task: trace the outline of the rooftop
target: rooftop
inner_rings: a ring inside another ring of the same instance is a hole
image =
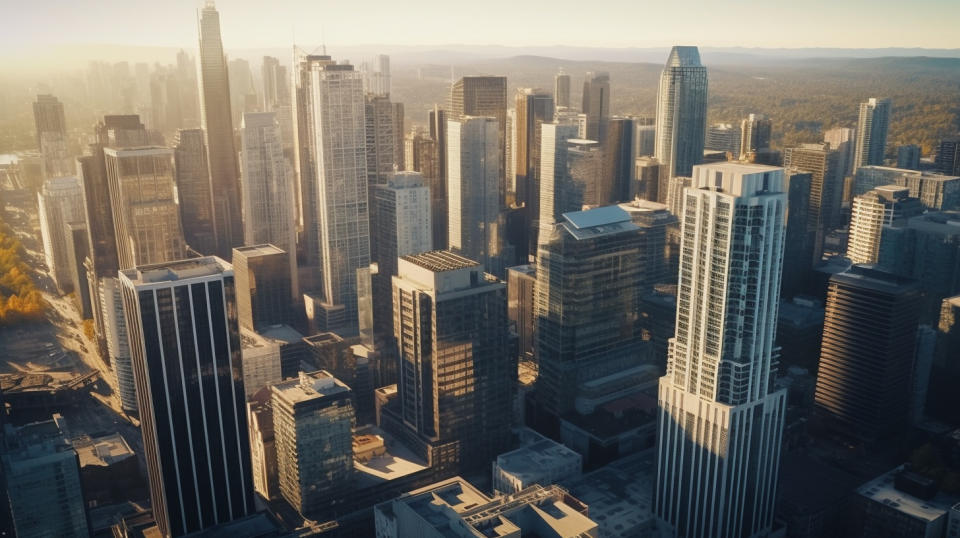
[[[889,293],[896,293],[904,289],[912,287],[920,287],[916,280],[885,271],[873,265],[856,264],[852,266],[848,271],[832,275],[830,282],[839,282],[868,288]]]
[[[419,266],[434,272],[439,272],[450,271],[480,266],[478,262],[459,255],[447,250],[435,250],[418,254],[403,256],[402,259]]]
[[[580,211],[563,213],[564,220],[561,224],[575,239],[579,240],[637,230],[638,226],[632,222],[629,213],[617,205],[611,205]]]
[[[561,484],[569,490],[571,494],[589,507],[591,519],[600,525],[600,536],[609,537],[629,537],[650,535],[655,524],[655,517],[652,509],[655,474],[656,448],[651,449],[617,460],[597,470]]]
[[[141,266],[134,269],[121,271],[121,275],[135,286],[168,282],[175,282],[181,280],[220,275],[231,276],[233,269],[232,265],[215,256],[202,257],[151,265]]]
[[[579,464],[583,461],[580,454],[563,445],[549,439],[545,439],[529,445],[497,456],[497,466],[504,471],[512,475],[520,477],[529,476],[538,476],[546,468],[575,463]]]
[[[263,256],[281,254],[286,254],[286,252],[275,245],[269,244],[262,244],[258,245],[237,247],[233,249],[235,253],[240,253],[247,257]]]
[[[301,372],[299,379],[295,379],[272,385],[273,394],[294,405],[304,402],[342,394],[347,394],[351,391],[348,386],[325,370],[320,370],[312,373]]]
[[[354,479],[360,487],[372,486],[382,482],[394,480],[429,468],[427,462],[420,459],[408,448],[389,434],[374,426],[369,425],[355,430],[354,442],[356,442],[359,436],[378,436],[382,438],[386,450],[384,454],[375,457],[365,462],[353,461],[354,471]]]
[[[901,469],[896,468],[864,484],[857,489],[858,494],[871,500],[885,505],[909,516],[930,522],[944,516],[947,508],[933,502],[920,499],[894,488],[895,476]]]
[[[135,456],[134,452],[119,433],[94,438],[78,439],[73,440],[73,444],[78,454],[81,467],[92,466],[108,466]]]
[[[258,332],[262,337],[270,340],[281,341],[285,343],[292,343],[302,341],[303,335],[288,325],[281,324],[276,325],[262,326],[258,328]]]

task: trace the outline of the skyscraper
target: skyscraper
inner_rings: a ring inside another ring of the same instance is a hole
[[[868,101],[860,104],[853,164],[852,168],[854,172],[861,166],[872,165],[883,165],[890,116],[891,104],[889,99],[868,98]]]
[[[75,177],[60,177],[45,181],[41,192],[37,194],[39,217],[45,262],[59,290],[63,293],[74,291],[69,269],[68,242],[72,240],[68,228],[68,224],[85,221],[84,197],[80,181]]]
[[[762,150],[770,148],[770,144],[772,129],[772,121],[764,115],[751,113],[741,121],[740,131],[741,137],[739,151],[739,160],[747,160],[750,153],[755,153]]]
[[[264,55],[261,68],[261,75],[263,87],[263,111],[267,112],[276,111],[280,105],[289,103],[290,98],[288,80],[286,67],[281,65],[277,58]]]
[[[125,316],[128,327],[154,518],[163,536],[182,536],[254,513],[248,434],[241,369],[241,346],[236,314],[232,266],[217,257],[205,257],[128,269],[120,272]]]
[[[211,254],[217,250],[216,230],[214,226],[213,190],[211,185],[207,151],[203,129],[185,129],[178,131],[174,152],[177,188],[180,204],[181,221],[186,242],[194,250],[202,254]]]
[[[772,361],[784,245],[784,220],[787,200],[783,188],[783,169],[767,166],[728,163],[693,167],[693,186],[685,190],[676,333],[670,341],[667,374],[660,379],[659,406],[658,465],[654,507],[661,530],[675,536],[757,536],[768,532],[772,526],[786,398],[785,391],[774,391],[775,367]]]
[[[587,122],[585,138],[603,143],[606,139],[606,132],[609,119],[610,97],[610,78],[608,72],[586,72],[583,88],[581,112],[586,115]]]
[[[44,179],[50,179],[74,175],[74,164],[69,155],[67,144],[63,104],[54,95],[38,95],[33,105],[37,144],[41,157],[41,174]]]
[[[784,190],[787,194],[785,242],[781,295],[785,299],[790,299],[801,290],[812,267],[814,242],[814,237],[808,225],[810,196],[812,177],[811,173],[789,168],[784,171]]]
[[[243,244],[242,210],[239,178],[231,112],[231,98],[226,59],[221,39],[219,14],[212,0],[207,0],[204,7],[198,13],[202,126],[205,130],[212,201],[217,255],[228,259],[232,248]]]
[[[288,173],[283,151],[279,126],[273,112],[249,113],[243,115],[241,143],[241,161],[244,213],[244,231],[245,243],[249,245],[271,244],[286,252],[289,259],[290,287],[291,299],[296,301],[299,296],[296,251],[295,185],[293,179]]]
[[[552,95],[541,90],[528,88],[517,89],[515,101],[516,121],[516,144],[512,149],[516,179],[516,205],[525,205],[536,214],[538,205],[538,195],[539,177],[537,176],[540,153],[541,124],[552,122],[554,117],[554,105]]]
[[[742,140],[740,127],[729,123],[719,123],[708,126],[705,138],[705,149],[726,152],[732,156],[732,159],[736,159],[741,153],[740,147]]]
[[[911,382],[921,294],[917,282],[866,266],[855,266],[848,271],[830,278],[826,307],[826,314],[815,394],[816,407],[829,426],[839,433],[859,439],[873,441],[904,432],[910,414]]]
[[[265,244],[235,248],[232,256],[235,279],[238,322],[241,328],[256,330],[269,326],[292,323],[291,288],[290,254],[274,245]]]
[[[355,421],[352,390],[328,372],[322,370],[311,373],[299,372],[299,378],[271,386],[275,443],[280,493],[295,509],[309,517],[330,506],[336,492],[348,489],[353,471],[352,431]]]
[[[854,153],[856,146],[856,138],[857,130],[852,128],[838,127],[827,130],[824,134],[824,141],[830,145],[830,148],[838,152],[839,156],[838,170],[841,177],[845,177],[857,172],[853,167],[854,161]]]
[[[936,151],[935,163],[938,171],[943,174],[956,176],[960,174],[960,137],[949,137],[940,141]]]
[[[390,102],[390,98],[382,95],[366,94],[365,99],[365,118],[367,162],[367,180],[369,186],[384,184],[392,177],[394,170],[403,168],[402,144],[397,143],[398,139],[402,139],[403,127],[403,104]]]
[[[842,177],[840,173],[840,152],[832,150],[832,146],[826,144],[802,144],[798,147],[785,149],[784,167],[812,173],[808,209],[808,227],[814,239],[811,263],[816,263],[821,259],[823,252],[823,242],[826,235],[838,224],[842,193]]]
[[[631,184],[635,176],[636,147],[635,138],[635,119],[631,117],[614,117],[608,123],[606,140],[603,156],[603,175],[599,192],[599,203],[604,204],[628,201],[632,199],[630,195]]]
[[[444,249],[449,247],[448,224],[447,166],[446,162],[447,156],[447,113],[436,105],[428,114],[429,134],[434,143],[435,164],[438,173],[429,184],[431,190],[432,206],[433,211],[432,215],[434,231],[433,245],[435,249]],[[431,179],[430,177],[425,175],[425,179]]]
[[[909,197],[909,190],[895,185],[888,185],[879,187],[854,199],[853,204],[847,251],[847,257],[855,264],[873,264],[877,262],[879,253],[883,229],[898,220],[916,216],[923,212],[923,208],[918,199]]]
[[[556,108],[557,107],[569,108],[571,103],[570,93],[571,85],[571,80],[569,74],[566,74],[562,68],[561,68],[555,76],[554,87],[554,96]]]
[[[547,229],[552,230],[554,224],[565,211],[579,210],[567,198],[569,179],[567,160],[568,141],[578,137],[578,128],[577,124],[553,122],[542,125],[541,136],[540,167],[540,190],[539,213],[535,216],[537,228],[533,238],[539,243],[540,230]]]
[[[187,251],[180,225],[179,207],[174,182],[173,150],[159,147],[143,147],[128,149],[108,148],[104,149],[117,244],[119,269],[131,269],[140,266],[182,259]]]
[[[366,145],[365,105],[361,74],[348,64],[337,64],[328,56],[297,54],[297,97],[298,169],[300,173],[303,226],[306,268],[313,273],[319,271],[321,282],[301,283],[302,289],[320,289],[322,300],[320,311],[321,330],[336,330],[349,334],[357,331],[357,269],[370,265],[368,177]]]
[[[398,263],[398,274],[393,280],[395,308],[395,335],[400,353],[399,391],[399,424],[422,442],[434,467],[452,470],[488,465],[492,458],[508,446],[517,363],[507,349],[506,289],[503,282],[484,272],[482,265],[448,251],[433,251],[401,258]]]
[[[655,155],[660,162],[667,165],[669,176],[689,176],[693,166],[702,161],[707,112],[707,70],[701,64],[698,48],[689,46],[674,46],[661,73],[657,105],[656,127],[657,131]]]
[[[447,126],[448,229],[449,249],[461,255],[479,262],[492,273],[497,274],[502,271],[501,249],[499,227],[500,203],[498,184],[500,175],[498,153],[499,147],[498,121],[493,117],[468,117],[457,120],[449,120]]]
[[[507,86],[506,77],[500,76],[465,76],[454,83],[451,89],[450,104],[447,114],[447,120],[453,120],[462,121],[466,116],[489,117],[496,119],[498,128],[498,161],[500,165],[498,173],[499,193],[498,201],[501,205],[505,203],[507,190],[506,173],[506,156],[507,130]],[[453,149],[448,148],[448,155]]]
[[[920,160],[922,155],[922,149],[919,145],[913,144],[903,145],[897,147],[897,167],[899,168],[915,170],[919,170],[920,166]]]

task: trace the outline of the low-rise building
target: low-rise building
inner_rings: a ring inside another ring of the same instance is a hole
[[[493,490],[502,494],[516,493],[534,484],[545,486],[569,479],[574,479],[580,476],[582,468],[582,455],[564,446],[525,428],[529,435],[539,438],[532,443],[509,452],[499,455],[493,465]]]

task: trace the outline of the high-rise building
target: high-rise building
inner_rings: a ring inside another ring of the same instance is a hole
[[[296,300],[299,296],[296,245],[295,187],[293,179],[288,173],[283,153],[279,126],[273,112],[249,113],[243,115],[241,142],[241,161],[244,213],[244,236],[246,245],[271,244],[286,252],[289,259],[290,287],[291,299]]]
[[[262,61],[261,74],[263,89],[263,111],[267,112],[278,111],[279,106],[290,103],[290,94],[286,67],[280,64],[277,58],[268,56],[264,56]]]
[[[74,291],[69,269],[70,265],[68,242],[72,240],[67,226],[72,223],[84,222],[86,215],[83,190],[79,179],[75,177],[58,177],[44,182],[42,190],[37,194],[39,219],[45,260],[48,270],[59,290],[63,293]]]
[[[138,405],[135,381],[126,322],[124,315],[122,295],[119,280],[115,277],[101,279],[100,292],[101,309],[104,317],[105,336],[110,364],[117,382],[118,394],[123,410],[129,413],[138,413]]]
[[[498,173],[499,193],[498,199],[500,204],[505,204],[507,190],[506,173],[506,153],[507,133],[506,129],[507,107],[507,88],[506,77],[500,76],[465,76],[454,83],[451,88],[450,103],[446,119],[450,120],[463,121],[466,116],[483,117],[491,117],[496,119],[498,128],[498,161],[500,165]],[[453,152],[452,148],[446,148],[448,155]]]
[[[581,111],[586,117],[586,132],[582,138],[604,142],[606,138],[607,124],[609,120],[610,96],[610,78],[608,72],[586,72],[583,85]]]
[[[376,239],[376,248],[371,254],[372,261],[378,265],[378,272],[373,277],[374,328],[380,335],[393,335],[393,322],[392,277],[397,275],[398,257],[432,251],[432,231],[430,193],[421,174],[417,172],[398,172],[384,185],[373,186],[373,191],[375,223],[372,229]]]
[[[893,184],[909,188],[910,196],[919,199],[926,209],[940,211],[960,209],[960,177],[943,175],[937,173],[879,166],[863,166],[857,169],[852,190],[854,196],[861,195],[880,186]]]
[[[408,157],[406,161],[406,170],[415,171],[421,174],[425,186],[427,186],[430,194],[430,201],[432,228],[432,243],[434,247],[445,246],[447,233],[445,217],[447,213],[446,186],[442,179],[445,175],[446,170],[440,170],[438,150],[438,142],[424,132],[415,132],[407,137]]]
[[[130,269],[140,266],[182,259],[187,251],[180,225],[180,215],[174,179],[173,150],[159,147],[143,147],[131,149],[105,148],[106,167],[113,213],[120,269]]]
[[[433,467],[452,470],[485,466],[509,445],[513,395],[517,372],[517,360],[508,353],[506,295],[505,284],[483,271],[483,265],[448,251],[432,251],[401,258],[394,281],[395,335],[400,353],[399,394],[398,424],[421,442]]]
[[[388,55],[377,54],[370,62],[365,61],[361,63],[360,70],[363,75],[365,93],[375,96],[390,97],[391,87],[390,60]]]
[[[235,278],[237,315],[240,327],[256,331],[262,327],[291,323],[293,310],[291,306],[291,272],[289,267],[290,257],[288,253],[272,244],[260,244],[260,245],[240,247],[233,250],[233,266]]]
[[[852,168],[854,172],[861,166],[874,165],[883,165],[886,147],[887,135],[889,125],[891,104],[889,99],[869,98],[867,102],[860,103],[859,112],[859,117],[856,134],[856,141]]]
[[[353,469],[352,432],[355,422],[352,391],[349,387],[329,373],[323,370],[311,373],[300,372],[299,378],[271,386],[274,430],[280,494],[297,510],[308,517],[329,506],[334,499],[333,495],[349,487]]]
[[[636,154],[635,131],[635,119],[630,117],[613,117],[608,121],[606,140],[603,150],[603,169],[598,203],[603,204],[624,202],[632,199],[630,192],[634,178]]]
[[[661,73],[657,105],[656,127],[657,131],[655,155],[660,162],[667,165],[669,176],[689,176],[694,165],[702,161],[703,155],[707,113],[707,97],[708,85],[706,68],[701,64],[698,48],[689,46],[674,46]]]
[[[242,205],[231,109],[231,91],[226,58],[222,45],[219,14],[212,0],[207,0],[203,8],[198,11],[201,109],[202,126],[205,130],[216,242],[216,254],[223,258],[229,258],[232,247],[243,245]]]
[[[392,103],[388,97],[368,93],[365,97],[365,124],[367,160],[367,177],[369,186],[385,184],[397,169],[403,169],[402,135],[403,131],[403,103]]]
[[[512,330],[517,338],[518,357],[522,360],[532,360],[534,356],[534,295],[536,280],[536,266],[532,264],[511,267],[507,269],[508,316]]]
[[[51,179],[67,176],[72,176],[74,172],[74,161],[70,158],[67,143],[66,128],[63,105],[54,95],[38,95],[33,105],[37,144],[41,157],[41,174],[44,179]]]
[[[429,134],[435,145],[435,165],[438,171],[437,175],[430,184],[432,202],[434,234],[433,245],[435,249],[442,249],[449,248],[448,227],[447,158],[447,113],[436,105],[428,114]],[[429,179],[429,175],[424,177]]]
[[[540,364],[536,390],[538,403],[548,414],[558,417],[573,410],[578,391],[585,383],[638,365],[643,358],[640,332],[636,324],[636,309],[640,297],[654,282],[647,280],[663,270],[662,237],[660,255],[645,248],[648,232],[664,234],[664,230],[647,230],[633,223],[630,214],[619,206],[614,205],[583,211],[565,212],[551,230],[542,227],[542,241],[538,251],[535,296],[535,356]]]
[[[556,107],[569,108],[571,103],[570,93],[571,85],[571,80],[569,74],[565,73],[562,67],[554,77],[554,98]]]
[[[955,420],[955,411],[960,405],[960,393],[955,389],[960,381],[960,363],[956,359],[956,351],[960,345],[960,295],[943,299],[938,320],[935,326],[937,331],[937,339],[932,370],[930,378],[929,395],[926,408],[930,415],[941,420],[950,421]],[[960,518],[960,504],[956,508]],[[958,523],[958,532],[960,532],[960,520]]]
[[[277,459],[272,401],[272,392],[269,387],[265,387],[253,395],[246,403],[248,425],[250,430],[251,454],[251,468],[255,491],[265,499],[270,500],[275,499],[279,494]]]
[[[120,272],[125,317],[129,335],[154,517],[162,536],[182,536],[250,515],[254,512],[253,489],[241,367],[241,345],[236,315],[233,268],[214,256],[138,267]]]
[[[956,176],[960,176],[960,137],[950,137],[941,140],[937,148],[935,159],[936,168],[941,174]]]
[[[303,231],[305,248],[305,273],[319,273],[321,282],[300,282],[301,288],[321,290],[320,329],[349,334],[358,331],[357,269],[370,266],[369,207],[367,176],[365,106],[361,74],[348,64],[337,64],[328,56],[318,56],[299,53],[297,60],[297,96],[298,168],[300,175]]]
[[[772,528],[786,398],[785,390],[775,391],[774,341],[784,246],[784,226],[787,198],[783,188],[783,169],[767,166],[726,163],[693,167],[693,185],[685,191],[676,329],[675,337],[670,340],[667,373],[660,379],[659,406],[658,465],[654,507],[662,531],[674,536],[761,536]]]
[[[739,157],[740,160],[748,160],[751,153],[755,154],[765,149],[769,149],[772,135],[772,121],[764,115],[751,113],[741,121],[740,128],[741,140],[740,138]]]
[[[463,256],[479,262],[494,274],[502,273],[501,238],[499,231],[500,205],[498,155],[499,148],[497,119],[489,117],[468,117],[458,120],[450,120],[447,124],[447,158],[448,232],[449,248]]]
[[[866,266],[855,266],[848,271],[830,277],[826,306],[826,313],[815,394],[815,406],[831,428],[841,434],[868,441],[874,441],[901,433],[909,423],[912,373],[920,302],[920,291],[917,282]]]
[[[897,168],[915,170],[919,170],[920,166],[920,160],[922,151],[920,146],[913,144],[909,144],[907,145],[902,145],[897,147]]]
[[[81,219],[65,225],[64,235],[66,239],[67,255],[67,271],[71,286],[74,291],[72,298],[82,319],[88,319],[92,317],[91,304],[91,290],[88,284],[87,274],[84,263],[89,254],[88,237],[85,223],[81,214]]]
[[[785,299],[791,298],[802,289],[812,268],[814,242],[812,234],[808,225],[810,196],[812,173],[790,168],[784,171],[784,190],[787,194],[785,242],[781,295]]]
[[[830,145],[830,148],[838,152],[839,156],[839,162],[838,166],[839,172],[843,177],[849,176],[857,171],[853,169],[854,157],[854,152],[856,145],[856,136],[857,130],[853,128],[838,127],[827,130],[824,134],[824,141]]]
[[[741,128],[733,124],[727,123],[719,123],[708,126],[706,133],[704,149],[729,153],[735,160],[741,153]]]
[[[636,130],[635,137],[637,146],[636,151],[637,157],[653,157],[655,154],[656,140],[656,127],[654,123],[654,118],[646,117],[635,117]]]
[[[6,424],[2,460],[8,507],[16,537],[37,538],[56,536],[66,538],[87,538],[90,534],[85,508],[77,451],[67,439],[66,426],[60,414],[55,414],[51,420],[36,422],[17,427]]]
[[[631,186],[628,199],[642,198],[651,202],[666,203],[669,178],[666,167],[654,158],[648,157],[638,157],[635,162],[635,171],[634,176],[636,180]]]
[[[550,94],[538,89],[523,88],[517,90],[515,102],[515,143],[511,148],[514,161],[515,181],[515,205],[526,207],[528,219],[539,214],[540,162],[542,124],[553,122],[554,116],[554,101]],[[517,253],[519,258],[525,259],[529,240],[519,241],[523,251]],[[530,230],[529,222],[525,229]]]
[[[880,186],[854,199],[853,203],[847,250],[847,257],[855,264],[875,264],[878,260],[883,228],[893,225],[895,221],[916,216],[923,212],[923,208],[918,199],[909,197],[909,189],[894,185]]]
[[[537,244],[540,242],[539,235],[541,229],[547,228],[552,230],[552,226],[564,212],[577,210],[581,207],[571,207],[571,203],[566,199],[569,190],[568,157],[567,153],[569,141],[577,138],[579,131],[577,124],[555,122],[541,125],[540,176],[539,211],[535,222],[537,226],[536,234]]]
[[[207,150],[203,129],[185,129],[178,131],[174,152],[177,188],[180,205],[180,217],[186,242],[196,252],[209,255],[216,251],[217,245],[216,232],[214,224],[213,191],[210,180]]]
[[[823,242],[827,233],[839,224],[843,179],[840,173],[840,152],[833,150],[829,144],[802,144],[798,147],[785,149],[784,166],[811,173],[810,197],[808,207],[808,228],[814,239],[812,254],[813,258],[812,263],[818,262],[823,255]]]

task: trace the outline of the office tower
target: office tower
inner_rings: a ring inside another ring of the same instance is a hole
[[[500,208],[498,154],[499,149],[497,120],[489,117],[468,117],[458,120],[449,120],[447,126],[447,153],[448,237],[450,250],[480,263],[494,274],[498,274],[503,270],[500,255],[499,213]]]
[[[174,178],[173,150],[159,147],[143,147],[131,149],[104,148],[117,245],[120,269],[130,269],[140,266],[182,259],[186,252],[184,240],[180,225],[180,217]]]
[[[635,118],[636,130],[635,136],[636,140],[636,151],[637,157],[653,157],[655,153],[656,137],[656,127],[652,118],[643,117]]]
[[[764,115],[751,113],[741,121],[740,128],[740,132],[741,136],[739,150],[739,160],[749,160],[751,153],[755,154],[765,149],[769,149],[772,135],[772,121]]]
[[[429,134],[435,145],[434,161],[438,173],[429,186],[431,191],[434,234],[433,245],[435,249],[444,249],[449,247],[448,226],[447,166],[446,162],[447,156],[447,113],[436,105],[428,114]],[[431,178],[425,175],[426,180]]]
[[[259,245],[234,248],[232,257],[236,288],[236,302],[239,327],[256,330],[266,326],[292,323],[291,286],[290,256],[287,252],[271,244],[259,244]]]
[[[908,424],[914,351],[920,304],[920,291],[917,282],[867,266],[856,266],[830,278],[826,307],[826,313],[815,395],[815,404],[828,426],[843,435],[866,441],[874,441],[902,433]]]
[[[219,15],[212,0],[208,0],[198,14],[199,40],[201,109],[202,125],[206,133],[207,159],[211,189],[216,246],[215,253],[223,258],[229,258],[232,247],[243,245],[242,210],[237,157],[235,148],[231,107],[231,91],[226,60],[221,39]]]
[[[706,133],[704,149],[725,152],[731,156],[731,160],[735,160],[741,153],[741,128],[729,123],[719,123],[708,126]]]
[[[824,134],[824,142],[828,143],[832,149],[839,153],[839,160],[838,169],[842,177],[849,176],[857,171],[853,168],[856,143],[856,138],[857,130],[853,128],[838,127],[827,130]]]
[[[689,177],[676,176],[668,179],[667,184],[667,191],[664,203],[667,207],[670,213],[682,219],[684,211],[683,205],[685,200],[684,191],[686,188],[691,186],[692,179]]]
[[[335,64],[329,56],[297,54],[297,97],[298,169],[300,173],[303,228],[305,243],[305,269],[320,275],[320,283],[301,283],[302,289],[318,289],[321,293],[320,318],[321,330],[334,330],[351,335],[358,330],[357,269],[370,266],[369,227],[369,208],[366,153],[364,100],[361,75],[348,64]]]
[[[921,147],[915,144],[899,145],[897,151],[897,168],[915,170],[919,170],[921,154]]]
[[[603,149],[603,166],[602,179],[598,203],[602,204],[624,202],[631,199],[630,192],[634,177],[636,156],[635,131],[635,119],[628,117],[614,117],[608,122],[606,143]]]
[[[450,470],[483,467],[508,446],[517,361],[507,352],[507,333],[506,290],[503,282],[484,272],[482,265],[448,251],[433,251],[401,258],[398,263],[398,275],[393,279],[395,308],[394,333],[400,353],[399,392],[400,416],[393,418],[413,437],[420,439],[433,467]]]
[[[500,166],[498,172],[499,193],[498,200],[501,205],[505,203],[507,190],[505,174],[506,170],[505,151],[507,136],[506,126],[507,102],[506,77],[500,76],[465,76],[454,83],[451,88],[450,103],[446,119],[450,121],[463,121],[467,116],[482,117],[491,117],[496,119],[498,128],[498,153]],[[447,154],[452,153],[454,149],[447,147]],[[485,265],[489,270],[492,266]]]
[[[272,244],[287,253],[290,279],[290,299],[297,301],[299,294],[296,247],[295,185],[287,170],[283,152],[279,126],[273,112],[243,114],[241,145],[242,197],[244,209],[244,234],[246,245]]]
[[[610,78],[608,72],[587,72],[585,76],[583,86],[581,112],[586,115],[586,131],[583,138],[604,142],[606,137],[607,124],[609,120],[610,94]]]
[[[372,229],[377,247],[371,254],[371,259],[378,265],[378,273],[373,276],[374,326],[378,334],[392,336],[393,326],[392,277],[397,274],[398,257],[420,253],[432,250],[431,202],[429,188],[425,186],[423,176],[417,172],[396,172],[387,184],[373,187],[374,210],[375,220]]]
[[[885,153],[890,114],[891,104],[889,99],[869,98],[867,102],[860,103],[859,112],[859,118],[856,133],[856,139],[852,169],[854,173],[859,167],[869,165],[883,165]]]
[[[217,245],[216,231],[214,225],[213,191],[210,179],[210,173],[207,160],[207,151],[203,129],[185,129],[178,131],[174,152],[177,188],[180,205],[181,221],[186,242],[195,251],[202,254],[211,254],[216,251]]]
[[[570,182],[567,163],[567,152],[570,140],[577,138],[579,130],[577,125],[568,123],[555,122],[541,125],[540,177],[540,190],[539,213],[536,220],[537,230],[531,231],[532,239],[537,239],[538,245],[540,230],[547,228],[552,229],[552,225],[559,219],[561,214],[567,211],[578,210],[579,207],[571,207],[566,197],[569,190],[567,186]]]
[[[361,62],[360,69],[363,79],[364,92],[369,95],[389,98],[391,90],[390,59],[388,55],[377,54],[371,61]]]
[[[940,141],[936,151],[935,162],[936,168],[941,174],[956,176],[960,176],[960,137],[949,137]]]
[[[671,340],[667,371],[659,386],[658,469],[654,503],[660,529],[673,536],[764,536],[772,527],[786,395],[772,387],[776,374],[773,343],[775,332],[784,246],[784,223],[787,198],[783,188],[783,169],[768,166],[727,163],[694,167],[691,188],[685,190],[679,282],[676,336]],[[703,266],[699,260],[713,260]]]
[[[369,186],[385,184],[397,169],[403,169],[402,141],[403,125],[403,105],[399,103],[392,103],[388,97],[369,94],[365,95],[365,117],[367,182]]]
[[[932,173],[923,172],[921,173],[904,174],[896,178],[895,183],[899,186],[908,188],[911,197],[918,198],[925,208],[931,210],[944,211],[960,209],[960,176],[949,176]]]
[[[642,359],[641,334],[635,324],[635,312],[639,297],[652,283],[646,280],[662,266],[662,260],[644,249],[645,230],[631,222],[631,215],[619,206],[609,206],[585,211],[565,212],[551,230],[542,227],[543,240],[538,250],[535,298],[535,355],[540,366],[536,388],[538,405],[551,416],[558,417],[574,410],[574,402],[582,386],[595,379],[614,374],[640,363]]]
[[[669,177],[665,166],[652,157],[638,157],[635,162],[635,170],[634,174],[635,180],[631,185],[628,199],[634,199],[638,197],[652,202],[665,203],[667,194]]]
[[[808,208],[808,227],[814,238],[813,258],[812,263],[818,262],[823,255],[823,241],[828,232],[838,226],[842,192],[842,177],[840,173],[840,152],[832,150],[831,145],[826,144],[802,144],[798,147],[785,149],[784,166],[811,173],[810,198]]]
[[[227,65],[230,97],[231,97],[231,120],[234,126],[239,124],[244,113],[258,111],[259,103],[254,86],[252,71],[247,60],[240,58],[230,59]]]
[[[289,103],[290,99],[287,71],[286,67],[281,65],[278,59],[270,56],[264,56],[261,68],[261,75],[263,87],[263,112],[277,111],[280,106]]]
[[[812,267],[814,241],[808,225],[810,196],[812,174],[791,168],[784,171],[784,190],[787,194],[785,241],[783,268],[781,284],[781,297],[785,299],[791,298],[802,290]]]
[[[91,290],[88,283],[87,274],[84,263],[89,254],[88,240],[86,226],[81,214],[81,220],[66,224],[64,234],[66,239],[67,271],[71,287],[74,291],[72,295],[72,299],[83,320],[92,318],[91,301]]]
[[[508,317],[513,331],[517,337],[518,357],[522,360],[534,360],[534,295],[536,280],[536,265],[528,264],[507,268],[507,298]]]
[[[879,187],[854,199],[847,248],[847,257],[855,264],[875,264],[878,260],[883,229],[892,225],[897,221],[919,215],[924,211],[918,199],[909,197],[909,189],[888,185]]]
[[[275,442],[280,493],[296,510],[308,517],[330,506],[335,493],[348,487],[353,470],[352,431],[355,422],[351,388],[327,372],[323,370],[311,373],[300,372],[299,378],[271,386]]]
[[[138,406],[136,388],[126,322],[124,315],[121,287],[118,279],[106,277],[101,279],[100,288],[101,311],[103,316],[104,332],[110,364],[117,382],[118,394],[123,410],[129,413],[138,413]]]
[[[660,162],[667,165],[669,176],[689,176],[693,166],[701,161],[703,157],[708,85],[706,68],[701,65],[698,48],[686,46],[674,46],[661,73],[657,105],[656,127],[657,131],[655,155]]]
[[[60,414],[54,414],[51,420],[36,422],[17,427],[7,424],[5,430],[2,465],[12,524],[17,536],[25,538],[38,538],[52,536],[67,538],[85,538],[90,536],[81,482],[77,452],[67,438],[66,426]]]
[[[279,486],[274,422],[273,418],[272,389],[266,386],[246,401],[247,420],[250,432],[251,458],[251,473],[253,477],[254,491],[267,500],[275,499],[279,493]]]
[[[570,75],[565,73],[562,67],[555,76],[554,85],[554,97],[556,107],[569,108],[571,105],[571,82]]]
[[[69,270],[68,242],[73,239],[68,234],[68,225],[75,222],[83,222],[85,218],[84,196],[80,180],[75,177],[61,177],[45,181],[41,192],[37,194],[39,217],[45,262],[56,285],[62,294],[74,291]]]
[[[433,246],[446,245],[446,221],[445,217],[447,213],[446,200],[446,187],[442,179],[445,175],[445,171],[439,168],[438,142],[424,132],[415,132],[408,137],[409,157],[406,161],[406,170],[415,171],[421,174],[425,186],[427,186],[430,194],[430,200],[432,229],[431,233]],[[442,217],[443,223],[438,222]]]
[[[254,513],[252,478],[250,472],[248,429],[244,412],[240,338],[236,315],[233,268],[214,256],[137,267],[119,272],[130,344],[154,517],[163,536],[182,536]]]
[[[44,179],[52,179],[65,176],[72,176],[74,172],[74,161],[70,158],[67,144],[66,129],[63,104],[53,95],[37,95],[37,99],[33,104],[33,110],[35,123],[37,146],[41,156],[41,174]]]
[[[574,212],[586,206],[594,206],[603,205],[607,196],[605,189],[606,185],[601,183],[603,168],[603,149],[599,143],[593,140],[571,139],[568,143],[567,152],[567,168],[569,193],[564,197],[558,192],[554,195],[565,200]],[[557,185],[558,190],[564,188]]]
[[[539,211],[539,191],[540,181],[539,173],[541,145],[541,125],[554,121],[554,105],[553,98],[550,94],[538,89],[522,88],[517,90],[515,101],[516,120],[514,125],[516,132],[516,142],[512,149],[514,160],[516,205],[528,207],[528,215],[537,215]],[[521,257],[526,260],[526,246],[525,243]]]

